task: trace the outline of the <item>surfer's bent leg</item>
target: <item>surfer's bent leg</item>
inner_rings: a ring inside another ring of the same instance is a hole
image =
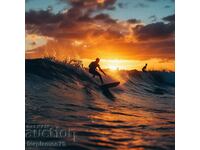
[[[93,74],[93,77],[97,76],[95,75],[99,76],[101,83],[102,84],[103,84],[103,80],[100,74],[100,73],[95,70],[89,70],[89,73]]]
[[[89,70],[89,74],[90,72],[93,76],[94,79],[95,76],[95,71],[91,70]]]

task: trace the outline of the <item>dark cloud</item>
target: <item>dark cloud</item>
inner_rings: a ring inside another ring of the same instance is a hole
[[[114,8],[113,4],[114,5],[116,1],[117,0],[106,0],[105,2],[101,3],[97,2],[99,1],[91,0],[58,0],[61,2],[67,3],[71,5],[73,7],[81,9],[89,9],[87,8],[98,10],[104,9],[113,10]]]
[[[65,20],[70,19],[71,20],[75,20],[83,16],[88,15],[89,16],[91,12],[89,11],[91,10],[88,10],[84,12],[83,11],[82,9],[79,9],[75,7],[70,9],[66,12],[68,13],[63,14],[65,15]]]
[[[84,16],[80,16],[78,19],[78,21],[83,22],[92,22],[92,19],[87,15],[82,15]]]
[[[167,21],[173,23],[175,22],[175,14],[171,15],[170,15],[163,18],[164,21]]]
[[[39,10],[41,11],[30,10],[30,11],[25,13],[25,20],[26,24],[38,24],[36,25],[44,24],[57,23],[63,19],[63,16],[59,14],[53,14],[51,11],[47,10]]]
[[[117,23],[117,20],[113,19],[107,14],[100,13],[93,17],[92,17],[88,11],[83,13],[81,9],[77,10],[75,9],[77,8],[72,8],[67,11],[67,12],[63,14],[63,13],[54,14],[47,10],[35,11],[32,10],[28,12],[26,12],[26,31],[29,33],[35,33],[55,38],[56,39],[83,39],[88,37],[89,36],[91,37],[95,35],[96,36],[100,36],[104,35],[108,37],[112,37],[117,38],[121,37],[120,31],[110,28],[109,26]],[[97,21],[99,25],[100,24],[105,25],[100,28],[97,25]],[[107,27],[104,29],[103,27]]]
[[[116,1],[117,0],[107,0],[103,3],[97,2],[99,1],[89,0],[58,0],[59,2],[63,2],[71,5],[71,8],[65,12],[64,13],[60,12],[58,14],[54,14],[50,11],[53,9],[42,10],[38,11],[31,10],[25,14],[26,18],[26,29],[35,31],[38,30],[39,32],[48,34],[48,32],[52,33],[53,31],[50,30],[56,30],[57,32],[61,32],[60,30],[65,28],[71,29],[80,26],[84,23],[84,27],[86,23],[88,24],[92,23],[96,20],[101,20],[102,22],[109,23],[114,23],[117,21],[109,17],[109,15],[103,14],[96,15],[95,18],[90,17],[95,13],[105,9],[110,10],[111,10],[115,9],[114,5]]]
[[[150,22],[156,22],[157,21],[157,17],[154,15],[153,15],[148,18],[152,21]]]
[[[168,23],[170,24],[165,24],[162,22],[156,22],[158,23],[154,23],[146,25],[147,26],[139,25],[137,26],[133,29],[136,36],[139,40],[147,40],[158,39],[162,39],[170,37],[173,37],[175,29],[175,28],[174,24]]]
[[[111,18],[110,17],[108,14],[99,14],[94,17],[95,20],[99,20],[103,21],[107,23],[116,23],[116,20],[115,20]]]
[[[126,52],[128,59],[135,59],[144,60],[154,58],[174,59],[175,43],[174,39],[168,39],[166,40],[159,40],[149,41],[131,42],[127,43],[123,42],[121,43],[119,42],[115,44],[118,47],[120,47],[120,49],[124,49],[125,46],[126,48]]]
[[[141,23],[141,20],[135,19],[130,19],[126,21],[129,23],[136,24],[138,23]]]
[[[49,5],[47,8],[48,11],[52,11],[53,10],[53,6]]]

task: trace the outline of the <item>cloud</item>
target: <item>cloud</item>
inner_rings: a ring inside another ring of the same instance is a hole
[[[46,10],[42,10],[38,11],[30,10],[30,11],[25,13],[25,20],[26,24],[36,24],[38,25],[43,24],[56,23],[62,20],[63,16],[59,14],[56,14],[56,15],[52,13],[50,12],[52,11]]]
[[[111,10],[115,8],[113,7],[116,1],[117,0],[58,0],[61,2],[67,3],[71,5],[72,7],[82,9],[88,9],[99,10],[106,9]]]
[[[65,59],[67,55],[68,56],[73,57],[77,57],[77,56],[81,58],[90,59],[94,58],[97,56],[107,59],[114,58],[128,59],[141,60],[145,60],[154,58],[169,59],[174,59],[174,53],[175,43],[173,39],[168,39],[170,40],[152,41],[150,42],[146,41],[136,42],[132,42],[116,41],[114,40],[105,44],[103,41],[90,45],[86,45],[88,44],[83,41],[73,41],[73,44],[69,44],[69,43],[65,41],[61,41],[57,42],[53,41],[49,42],[44,46],[34,49],[35,53],[27,54],[30,56],[44,57],[45,56],[52,56],[52,55],[60,59]],[[81,44],[76,44],[76,43],[80,43]],[[56,50],[56,55],[55,53]]]
[[[129,46],[127,46],[130,52],[133,51],[135,51],[131,53],[135,55],[135,58],[142,60],[154,58],[169,59],[174,59],[175,43],[174,39],[170,39],[168,40],[162,40],[147,42],[145,42],[129,43]]]
[[[175,14],[171,15],[170,15],[163,18],[163,20],[169,22],[174,23],[175,21]]]
[[[116,23],[116,20],[111,18],[110,17],[108,14],[99,14],[94,17],[95,20],[99,20],[103,21],[107,23]]]
[[[156,22],[158,23],[154,23],[143,26],[144,25],[139,25],[137,26],[133,29],[135,34],[137,38],[137,39],[142,40],[160,39],[171,37],[174,35],[175,28],[174,24],[168,23],[170,24],[165,24],[162,22]]]
[[[44,45],[47,44],[48,41],[52,41],[53,39],[46,36],[39,35],[35,34],[27,34],[26,32],[26,37],[25,39],[26,43],[25,48],[26,46],[26,50],[28,50],[36,48]]]
[[[111,24],[115,24],[117,21],[116,19],[112,19],[108,14],[101,13],[94,16],[91,16],[91,12],[89,11],[83,11],[82,9],[72,8],[67,11],[67,12],[63,13],[53,14],[51,11],[47,10],[34,11],[32,10],[28,12],[26,12],[26,29],[28,33],[35,33],[39,34],[56,38],[83,38],[88,36],[88,34],[93,35],[93,33],[101,32],[99,31],[105,32],[105,28],[109,28]],[[111,29],[108,30],[113,32]]]
[[[71,5],[71,7],[64,11],[54,14],[50,9],[46,10],[38,10],[40,11],[32,10],[25,13],[26,21],[26,31],[27,35],[37,35],[44,38],[36,40],[33,45],[34,40],[27,40],[28,45],[27,46],[31,53],[26,54],[33,57],[40,57],[50,55],[52,55],[62,59],[67,56],[73,57],[78,56],[82,58],[92,58],[97,56],[102,57],[122,57],[125,59],[146,59],[158,57],[173,59],[174,53],[174,24],[170,22],[170,17],[168,16],[162,19],[168,23],[158,22],[145,25],[139,20],[134,18],[124,21],[114,19],[102,10],[108,10],[113,7],[116,1],[114,0],[107,1],[103,4],[97,3],[97,1],[89,0],[81,1],[83,0],[63,0],[61,1]],[[26,39],[27,39],[33,36],[27,36]]]
[[[156,22],[157,21],[157,17],[154,15],[153,15],[148,18],[152,21],[150,22]]]
[[[141,20],[135,19],[128,19],[127,22],[133,24],[141,23]]]

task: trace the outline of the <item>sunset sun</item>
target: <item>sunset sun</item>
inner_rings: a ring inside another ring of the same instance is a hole
[[[118,70],[125,69],[125,67],[127,64],[127,60],[120,60],[116,59],[112,60],[113,59],[109,59],[107,60],[102,60],[102,62],[105,67],[106,68],[110,70]]]
[[[111,70],[118,70],[119,68],[119,67],[115,65],[112,65],[107,67]]]

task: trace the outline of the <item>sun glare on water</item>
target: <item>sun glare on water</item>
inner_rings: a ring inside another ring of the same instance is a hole
[[[113,65],[114,66],[108,66],[108,69],[113,70],[117,70],[121,69],[117,66]]]
[[[106,68],[110,70],[121,70],[126,68],[126,65],[123,60],[103,60],[102,62],[104,66],[104,68]]]

